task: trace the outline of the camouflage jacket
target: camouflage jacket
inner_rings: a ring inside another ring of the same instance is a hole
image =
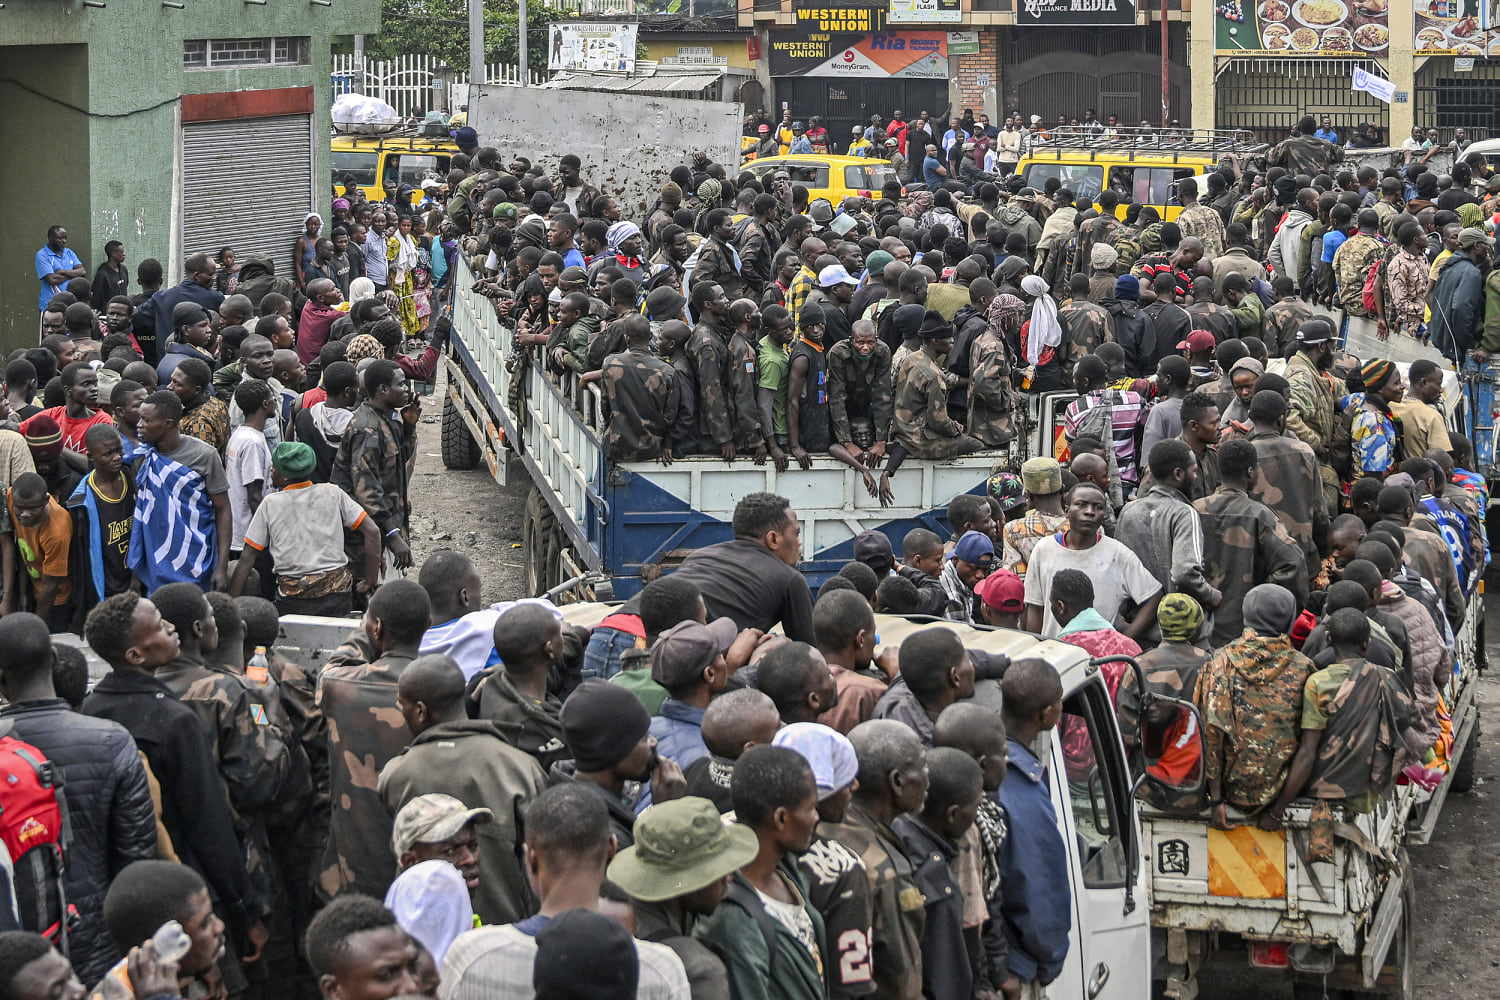
[[[773,265],[778,240],[752,218],[748,220],[739,236],[738,248],[742,266],[742,275],[747,287],[745,294],[757,297],[774,280]]]
[[[1322,464],[1326,464],[1326,458],[1335,427],[1334,398],[1331,384],[1304,354],[1299,351],[1289,360],[1285,370],[1285,376],[1289,384],[1289,404],[1286,422],[1287,430],[1312,448]]]
[[[771,428],[761,428],[757,394],[759,376],[756,350],[741,333],[733,332],[726,343],[725,386],[725,396],[729,404],[736,448],[742,451],[749,451],[773,437]]]
[[[685,352],[694,370],[698,392],[695,431],[701,444],[717,447],[734,439],[734,429],[725,388],[726,383],[725,368],[729,362],[726,338],[717,327],[704,320],[695,327],[685,347]]]
[[[1072,271],[1076,273],[1090,273],[1092,266],[1090,260],[1093,248],[1100,244],[1114,246],[1124,231],[1124,225],[1112,214],[1103,214],[1087,221],[1079,229]]]
[[[1074,298],[1060,307],[1057,316],[1067,347],[1064,359],[1065,369],[1070,372],[1074,364],[1083,356],[1094,353],[1100,344],[1114,341],[1114,317],[1104,307],[1088,301]]]
[[[849,807],[844,823],[819,823],[818,833],[852,852],[862,863],[871,894],[871,961],[877,996],[891,1000],[919,1000],[922,996],[922,965],[921,940],[925,925],[925,900],[914,880],[914,869],[897,834],[857,802]]]
[[[1219,213],[1205,205],[1195,204],[1183,209],[1176,220],[1183,238],[1195,237],[1201,240],[1204,246],[1204,259],[1212,259],[1222,255],[1224,244],[1224,225]]]
[[[1198,512],[1203,529],[1205,573],[1210,584],[1220,591],[1223,599],[1213,613],[1212,643],[1216,646],[1227,643],[1242,632],[1242,598],[1251,588],[1262,583],[1276,583],[1297,596],[1299,606],[1307,602],[1307,572],[1301,551],[1269,508],[1242,490],[1222,484],[1214,493],[1192,503]]]
[[[1008,347],[999,332],[987,329],[971,345],[969,404],[967,419],[967,432],[991,448],[1001,447],[1014,437],[1012,414],[1019,399],[1012,381]]]
[[[1344,152],[1341,147],[1315,136],[1298,134],[1285,140],[1273,148],[1267,157],[1267,167],[1282,166],[1291,175],[1305,174],[1310,177],[1331,171],[1331,165],[1344,161]]]
[[[677,417],[680,401],[680,390],[671,365],[641,348],[610,355],[604,362],[601,383],[609,411],[603,437],[605,457],[612,461],[642,461],[660,458],[665,438]]]
[[[1155,695],[1193,702],[1199,672],[1210,656],[1209,650],[1192,643],[1179,641],[1164,641],[1157,646],[1138,654],[1135,658],[1145,680],[1147,691]],[[1115,698],[1116,710],[1121,726],[1121,734],[1127,750],[1133,753],[1141,743],[1140,718],[1142,694],[1137,685],[1135,671],[1127,669],[1122,674]]]
[[[1196,301],[1186,308],[1192,322],[1192,328],[1206,330],[1214,335],[1216,344],[1239,336],[1237,318],[1229,308],[1209,300]],[[1281,356],[1272,351],[1272,358]]]
[[[852,340],[845,339],[828,348],[826,356],[830,418],[833,441],[839,443],[851,442],[850,419],[862,417],[870,418],[874,429],[874,441],[888,441],[891,432],[893,380],[890,348],[878,339],[870,356],[862,359],[853,351]]]
[[[1356,810],[1391,787],[1411,757],[1402,733],[1416,723],[1418,714],[1410,696],[1393,672],[1360,658],[1352,663],[1337,663],[1307,680],[1303,702],[1317,720],[1325,723],[1318,753],[1305,794],[1318,799],[1352,800]]]
[[[1252,430],[1247,439],[1256,449],[1259,472],[1257,483],[1249,496],[1271,509],[1303,555],[1303,571],[1309,579],[1318,573],[1321,562],[1316,539],[1325,537],[1330,521],[1324,501],[1318,464],[1311,448],[1302,441],[1287,435]]]
[[[696,285],[710,282],[719,284],[730,302],[745,296],[749,290],[746,281],[741,274],[736,252],[728,245],[711,236],[701,244],[697,251],[697,259],[692,271],[692,283]]]
[[[1370,267],[1382,258],[1389,242],[1378,236],[1357,231],[1339,247],[1334,256],[1333,265],[1339,306],[1352,316],[1365,317],[1370,315],[1363,305],[1363,288]]]
[[[381,899],[396,874],[396,861],[391,850],[392,817],[379,796],[377,781],[380,770],[408,747],[412,737],[396,704],[396,688],[401,674],[414,657],[390,653],[372,662],[325,666],[318,683],[317,704],[327,722],[332,804],[331,826],[318,877],[318,891],[325,900],[344,892],[358,892]]]
[[[925,350],[917,350],[906,358],[897,377],[893,403],[893,437],[915,458],[942,460],[963,453],[963,427],[947,413],[948,386],[942,371]]]
[[[679,389],[679,407],[676,420],[671,424],[663,444],[672,449],[675,455],[685,455],[693,452],[696,442],[695,433],[698,391],[696,370],[690,358],[680,350],[668,361]]]
[[[1314,664],[1291,646],[1287,636],[1261,636],[1248,628],[1242,636],[1216,651],[1201,670],[1194,700],[1202,711],[1207,748],[1205,773],[1209,781],[1221,779],[1223,799],[1237,808],[1252,813],[1270,804],[1280,793],[1300,741],[1301,692]]]
[[[409,506],[408,489],[409,463],[415,458],[416,434],[407,427],[398,413],[382,414],[366,402],[357,409],[343,435],[335,458],[331,481],[351,495],[374,521],[383,536],[397,529],[408,529]]]
[[[1287,350],[1295,345],[1297,328],[1313,316],[1310,307],[1295,296],[1277,301],[1267,308],[1264,315],[1264,338],[1269,356],[1273,359],[1285,357]]]

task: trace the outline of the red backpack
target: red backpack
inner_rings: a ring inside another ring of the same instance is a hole
[[[14,891],[15,911],[20,926],[50,939],[66,956],[69,913],[64,881],[64,848],[68,839],[68,820],[61,792],[63,785],[62,774],[39,749],[11,735],[13,721],[0,721],[0,844],[7,856]]]
[[[1375,315],[1379,293],[1379,286],[1385,262],[1383,255],[1380,259],[1371,264],[1367,272],[1361,291],[1361,302],[1366,316]]]

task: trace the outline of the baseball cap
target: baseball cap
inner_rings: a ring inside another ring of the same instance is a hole
[[[986,569],[993,563],[995,556],[992,539],[980,532],[970,530],[963,535],[948,556],[949,560],[960,560]]]
[[[1333,333],[1330,322],[1319,318],[1315,318],[1300,325],[1297,331],[1296,337],[1297,343],[1310,344],[1325,343],[1332,339]]]
[[[1186,349],[1195,354],[1205,353],[1214,350],[1216,345],[1213,335],[1207,331],[1201,330],[1194,330],[1182,341],[1177,344],[1176,349],[1181,350]]]
[[[655,903],[699,891],[742,867],[758,854],[758,840],[753,830],[741,824],[725,824],[713,802],[697,796],[690,796],[651,805],[636,818],[632,832],[635,843],[617,853],[608,866],[607,877],[634,899]]]
[[[513,203],[507,202],[503,202],[496,205],[492,211],[492,218],[499,219],[514,219],[518,213],[518,209]]]
[[[1494,239],[1486,234],[1483,230],[1475,228],[1466,228],[1461,231],[1458,239],[1459,247],[1468,248],[1481,243],[1490,246],[1494,246]]]
[[[1024,583],[1014,571],[1007,569],[1000,569],[992,572],[975,586],[975,593],[984,604],[1002,613],[1018,613],[1024,610]]]
[[[559,281],[574,282],[581,282],[587,280],[587,271],[582,267],[575,265],[571,265],[563,269],[559,276]]]
[[[857,285],[858,281],[852,277],[841,264],[832,264],[824,268],[819,274],[819,283],[820,287],[826,288],[841,284]]]
[[[436,843],[450,839],[471,823],[486,824],[493,821],[493,812],[487,808],[470,808],[454,796],[438,793],[431,793],[414,797],[398,811],[394,819],[392,845],[397,855],[404,853],[417,843]]]
[[[761,124],[757,129],[758,133],[765,134],[769,133],[770,129],[769,125],[765,124]]]
[[[859,767],[856,752],[847,737],[830,727],[818,723],[800,722],[784,727],[773,738],[773,745],[793,750],[805,758],[813,772],[820,802],[849,785],[857,776]]]
[[[1044,456],[1027,460],[1021,467],[1021,479],[1026,493],[1031,496],[1045,496],[1061,492],[1063,484],[1060,463],[1054,458]]]
[[[869,566],[879,577],[888,575],[894,566],[894,556],[892,543],[888,535],[878,530],[871,529],[862,532],[853,540],[853,551],[854,559]]]
[[[813,201],[809,207],[808,216],[815,224],[819,228],[827,225],[834,218],[834,211],[832,205],[825,199],[820,198]]]
[[[712,664],[717,656],[727,651],[738,635],[738,627],[731,618],[721,617],[706,625],[691,621],[684,621],[661,633],[650,651],[651,679],[669,689],[701,678],[702,672]]]

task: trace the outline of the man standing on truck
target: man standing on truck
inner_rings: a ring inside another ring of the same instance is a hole
[[[948,416],[948,386],[939,360],[952,351],[954,331],[952,326],[938,312],[928,309],[919,331],[923,347],[904,362],[896,380],[893,403],[894,412],[893,435],[905,453],[919,459],[946,460],[983,449],[983,443],[964,432],[962,425]]]
[[[663,446],[668,432],[676,420],[682,392],[670,364],[650,352],[651,327],[643,315],[634,314],[621,321],[625,331],[626,349],[605,359],[601,380],[608,405],[608,420],[603,437],[604,454],[611,461],[646,461],[658,459],[669,465],[673,455]]]
[[[732,462],[735,455],[734,433],[725,388],[724,369],[728,362],[727,342],[728,336],[724,318],[730,304],[721,286],[712,282],[699,282],[692,285],[691,302],[692,313],[698,320],[685,344],[684,352],[693,369],[698,394],[695,427],[698,450],[705,454],[717,454],[724,462]]]

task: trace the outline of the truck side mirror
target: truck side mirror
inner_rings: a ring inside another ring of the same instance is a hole
[[[1136,795],[1162,811],[1183,814],[1199,814],[1207,808],[1206,747],[1201,716],[1197,707],[1189,702],[1142,690],[1140,753],[1143,770],[1136,780]]]

